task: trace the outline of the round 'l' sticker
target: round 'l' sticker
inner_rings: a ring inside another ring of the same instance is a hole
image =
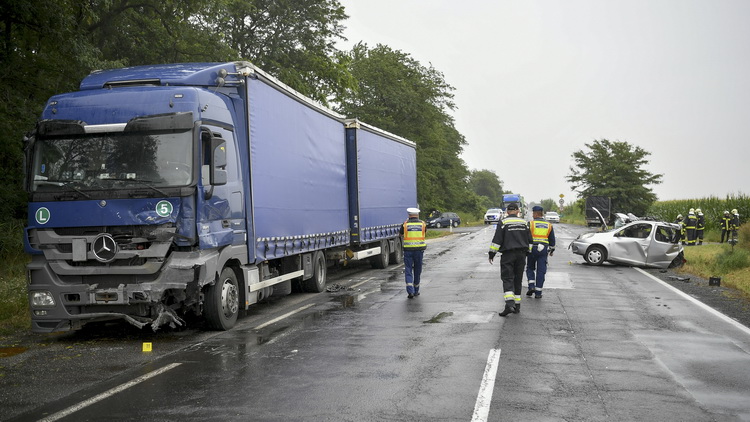
[[[40,207],[35,213],[35,219],[38,224],[45,224],[49,221],[51,212],[45,207]]]
[[[156,207],[156,211],[158,215],[162,217],[166,217],[170,215],[172,213],[173,209],[173,208],[172,204],[168,201],[161,201],[157,203]]]

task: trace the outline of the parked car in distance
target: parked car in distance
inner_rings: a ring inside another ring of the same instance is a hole
[[[558,213],[553,211],[545,212],[544,219],[549,222],[559,223],[560,221],[560,217]]]
[[[492,209],[488,209],[484,216],[484,223],[487,224],[495,223],[499,222],[502,218],[502,210],[499,208],[490,208]]]
[[[569,246],[573,253],[581,255],[588,264],[597,266],[607,262],[643,267],[660,268],[669,268],[678,267],[684,264],[684,255],[683,248],[679,243],[679,228],[677,224],[667,222],[638,220],[629,223],[621,227],[604,232],[594,233],[585,233],[578,236]]]
[[[438,228],[447,227],[451,226],[456,227],[461,223],[461,219],[456,213],[450,212],[442,212],[437,216],[429,218],[426,223],[427,227],[431,227]]]

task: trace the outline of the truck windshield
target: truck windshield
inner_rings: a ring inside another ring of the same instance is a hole
[[[191,184],[193,177],[193,162],[192,132],[147,134],[143,133],[108,133],[62,138],[41,138],[34,143],[31,191],[42,192],[74,190],[78,191],[141,188],[145,186],[153,188],[183,186]]]

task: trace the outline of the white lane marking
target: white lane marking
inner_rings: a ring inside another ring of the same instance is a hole
[[[737,328],[749,335],[750,335],[750,328],[711,307],[691,296],[665,282],[652,275],[640,268],[633,268],[636,270],[647,276],[670,289],[687,299],[691,301],[700,307],[727,322],[732,324]]]
[[[372,280],[375,277],[370,277],[358,283],[352,285],[349,287],[353,289]]]
[[[256,330],[261,329],[267,326],[286,318],[297,313],[302,311],[315,305],[314,302],[313,304],[309,304],[296,309],[290,312],[280,316],[274,319],[270,320],[265,323],[259,325],[254,328]]]
[[[501,349],[491,349],[488,358],[476,403],[471,421],[474,422],[485,422],[488,420],[489,410],[494,388],[496,374],[498,369]]]
[[[181,363],[173,363],[141,376],[107,391],[79,403],[45,418],[40,420],[40,422],[52,422],[67,416],[88,406],[112,396],[124,390],[144,381],[181,365]]]

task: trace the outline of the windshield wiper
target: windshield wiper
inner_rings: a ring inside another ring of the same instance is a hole
[[[36,180],[33,182],[43,185],[48,185],[59,186],[65,188],[70,188],[84,196],[89,199],[94,199],[88,194],[75,186],[74,183],[81,183],[76,180],[57,180],[53,181],[49,180]]]
[[[131,182],[135,182],[153,190],[165,197],[170,196],[166,192],[152,185],[152,181],[148,180],[136,179],[114,178],[107,178],[106,180],[120,181]]]

